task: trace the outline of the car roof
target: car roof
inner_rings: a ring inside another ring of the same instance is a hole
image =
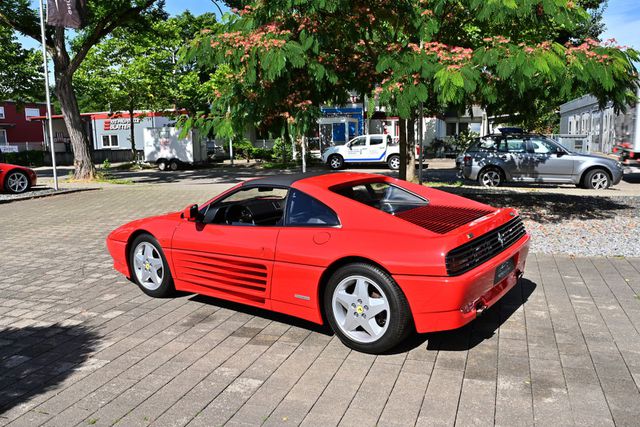
[[[312,184],[326,188],[343,183],[366,178],[378,177],[385,178],[384,176],[380,175],[366,173],[344,172],[318,171],[313,172],[275,175],[253,179],[246,181],[241,185],[244,187],[263,186],[286,187],[291,187],[294,183],[303,181],[308,184]]]

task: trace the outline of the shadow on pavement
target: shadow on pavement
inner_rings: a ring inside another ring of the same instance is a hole
[[[512,207],[517,209],[522,217],[541,223],[557,223],[572,220],[608,219],[616,217],[621,211],[634,210],[635,206],[628,204],[621,198],[611,198],[598,196],[555,194],[545,193],[541,194],[531,193],[477,193],[459,192],[463,196],[496,207]],[[446,192],[457,193],[456,189],[446,188]]]
[[[309,330],[313,332],[320,333],[326,335],[334,335],[329,327],[313,323],[299,318],[259,308],[245,305],[203,295],[197,294],[190,297],[190,300],[206,304],[214,305],[223,308],[267,319],[292,326]]]
[[[28,402],[33,397],[44,393],[54,388],[82,366],[87,360],[96,347],[100,337],[94,333],[81,326],[66,326],[55,325],[47,327],[8,328],[0,332],[0,422],[4,413],[18,405]]]
[[[625,173],[623,177],[623,181],[633,184],[640,184],[640,173]]]

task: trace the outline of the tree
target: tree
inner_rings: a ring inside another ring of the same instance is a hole
[[[42,76],[42,62],[41,57],[36,50],[24,49],[18,41],[12,28],[0,24],[0,99],[12,99],[18,102],[40,101],[43,97],[44,87],[44,80]]]
[[[145,109],[159,111],[173,108],[182,109],[192,112],[204,108],[201,101],[199,76],[191,64],[182,65],[177,63],[177,55],[180,48],[204,25],[215,26],[215,15],[209,13],[195,18],[189,11],[174,18],[164,19],[143,20],[133,28],[119,28],[92,49],[76,74],[75,81],[79,96],[79,104],[83,109],[100,110],[108,106],[110,111],[125,111],[129,113],[130,121],[130,137],[133,160],[136,154],[134,124],[134,110]]]
[[[637,74],[632,62],[638,60],[638,52],[617,46],[614,42],[601,43],[590,38],[583,41],[569,37],[565,45],[555,41],[564,33],[575,30],[590,21],[590,14],[572,0],[456,0],[347,1],[343,0],[276,0],[271,1],[236,2],[244,7],[228,19],[222,32],[204,34],[193,42],[187,57],[209,68],[227,63],[235,80],[232,90],[212,96],[212,117],[228,111],[224,119],[211,119],[221,128],[233,121],[254,120],[262,113],[274,111],[281,115],[307,101],[315,105],[336,100],[348,89],[372,94],[378,101],[399,114],[405,138],[401,139],[401,178],[414,179],[414,151],[409,136],[421,109],[428,115],[439,115],[451,107],[463,110],[476,103],[492,111],[513,113],[525,110],[546,92],[565,96],[583,91],[592,92],[602,103],[611,100],[617,108],[624,108],[634,96]]]
[[[95,167],[92,163],[88,139],[81,118],[73,82],[73,77],[93,46],[119,27],[133,23],[143,15],[156,13],[162,9],[164,1],[150,0],[94,0],[86,2],[85,19],[85,27],[77,32],[71,43],[73,49],[69,52],[65,28],[47,28],[46,46],[54,65],[55,91],[69,135],[74,155],[75,179],[91,179],[95,177]],[[7,25],[24,35],[32,38],[39,42],[41,38],[38,14],[32,7],[30,0],[3,0],[0,4],[0,23]],[[155,3],[159,4],[157,8],[151,8]]]

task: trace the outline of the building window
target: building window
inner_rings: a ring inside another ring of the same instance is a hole
[[[446,125],[446,136],[453,136],[457,135],[457,128],[456,123],[447,122]]]
[[[459,125],[458,129],[458,133],[468,133],[469,129],[469,123],[465,122],[460,122]]]
[[[0,145],[7,145],[7,141],[6,130],[2,129],[0,129]]]
[[[118,147],[119,145],[118,140],[118,136],[116,135],[103,135],[102,138],[102,146],[107,148],[114,147]]]
[[[32,117],[36,117],[40,116],[40,110],[37,108],[25,108],[25,115],[26,119],[28,119]]]
[[[568,133],[571,134],[572,132],[572,121],[569,121],[568,124]]]
[[[1,107],[0,105],[0,119],[5,119],[5,112],[4,107]]]

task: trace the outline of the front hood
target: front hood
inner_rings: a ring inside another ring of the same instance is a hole
[[[183,212],[171,212],[166,214],[139,219],[129,222],[115,229],[108,235],[108,239],[125,242],[129,239],[129,237],[133,232],[146,229],[146,225],[153,222],[157,222],[159,220],[177,220]]]

